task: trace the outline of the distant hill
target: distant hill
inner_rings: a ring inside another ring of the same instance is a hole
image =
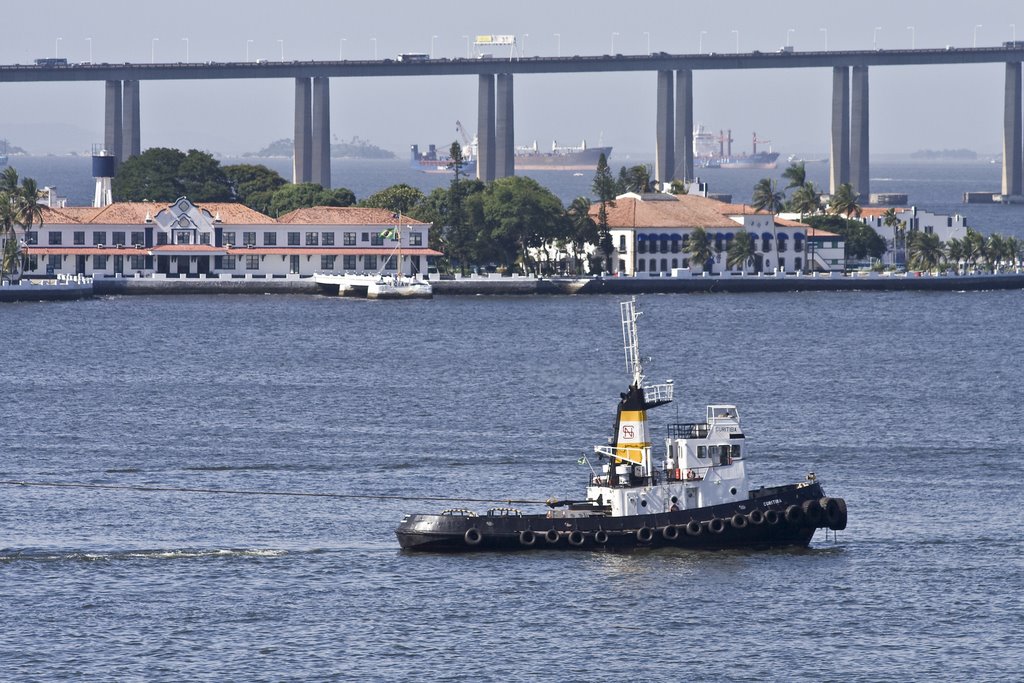
[[[945,149],[941,150],[920,150],[913,153],[910,156],[915,159],[936,160],[975,160],[979,157],[977,153],[968,149]]]
[[[391,151],[380,148],[367,141],[361,139],[357,136],[353,136],[349,142],[334,142],[331,146],[331,158],[389,159],[394,159],[395,155]],[[291,157],[293,153],[293,141],[289,138],[285,138],[273,142],[257,152],[243,154],[243,157]]]
[[[0,154],[17,155],[28,156],[28,151],[16,145],[11,144],[6,140],[0,139]]]

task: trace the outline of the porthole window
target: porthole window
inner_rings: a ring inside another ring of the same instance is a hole
[[[730,488],[730,493],[731,495],[735,495],[737,492],[737,488],[733,487]]]
[[[672,503],[674,503],[678,502],[678,500],[677,496],[672,496],[670,500],[671,500]]]
[[[640,503],[641,507],[646,507],[647,505],[647,501],[642,499]]]

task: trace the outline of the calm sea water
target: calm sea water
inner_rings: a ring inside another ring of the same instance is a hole
[[[0,486],[0,582],[3,587],[0,662],[5,680],[634,680],[1004,681],[1018,679],[1024,659],[1024,553],[1022,535],[1021,291],[956,293],[826,293],[642,296],[640,339],[652,381],[675,378],[678,403],[651,413],[653,424],[698,418],[706,402],[738,403],[752,447],[748,467],[755,485],[795,481],[814,471],[829,494],[847,498],[851,523],[835,540],[820,530],[807,550],[699,553],[666,550],[622,554],[549,552],[449,556],[400,554],[392,531],[404,513],[450,506],[416,500],[422,496],[579,497],[588,471],[576,459],[610,432],[618,393],[625,383],[616,297],[448,298],[398,304],[305,296],[134,297],[2,306],[0,479],[409,496],[407,502]]]
[[[934,213],[949,215],[960,213],[967,216],[969,224],[984,233],[997,232],[1024,238],[1024,205],[966,205],[961,202],[965,191],[999,192],[1001,165],[981,161],[965,163],[916,163],[885,161],[873,161],[871,186],[872,192],[900,192],[908,194],[909,203]],[[393,184],[405,183],[429,193],[433,188],[446,186],[451,178],[444,174],[427,174],[411,169],[405,160],[350,160],[334,159],[332,165],[333,186],[349,187],[360,200]],[[91,177],[91,160],[87,157],[30,157],[12,159],[11,163],[22,175],[36,178],[40,186],[56,186],[72,205],[88,206],[92,202],[94,183]],[[777,179],[781,190],[788,183],[780,177],[787,163],[780,161],[779,168],[773,171],[707,169],[703,175],[712,192],[732,194],[735,202],[749,202],[754,185],[763,177],[769,176]],[[591,196],[593,172],[534,171],[526,173],[551,190],[567,205],[577,196]],[[287,177],[291,178],[291,159],[223,159],[222,163],[263,163]],[[821,162],[807,162],[807,178],[820,188],[828,189],[828,164]],[[615,174],[621,166],[651,162],[643,159],[617,159],[613,156],[610,163]]]

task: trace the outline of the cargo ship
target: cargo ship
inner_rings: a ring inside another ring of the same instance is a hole
[[[428,173],[454,173],[454,167],[450,156],[446,154],[440,156],[435,145],[429,145],[426,152],[420,152],[418,145],[412,144],[410,164],[413,169]],[[472,153],[472,149],[463,147],[463,161],[460,174],[464,176],[474,176],[476,172],[476,160]]]
[[[601,155],[605,154],[606,160],[611,158],[612,147],[608,146],[588,147],[584,139],[579,146],[559,146],[557,141],[553,141],[551,151],[547,152],[541,151],[535,140],[531,146],[518,146],[515,151],[515,170],[564,170],[575,171],[594,170]]]
[[[756,132],[752,134],[752,154],[734,156],[731,147],[733,140],[730,130],[721,132],[716,136],[705,130],[703,126],[697,125],[693,132],[693,149],[695,164],[698,168],[712,169],[716,168],[729,169],[775,169],[779,153],[770,150],[758,152],[757,148],[758,144],[770,144],[770,140],[758,139]]]

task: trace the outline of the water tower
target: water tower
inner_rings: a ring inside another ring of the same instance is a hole
[[[92,174],[95,179],[95,190],[93,206],[97,208],[102,208],[112,203],[111,181],[115,174],[116,162],[116,157],[105,149],[94,144],[92,156]]]

